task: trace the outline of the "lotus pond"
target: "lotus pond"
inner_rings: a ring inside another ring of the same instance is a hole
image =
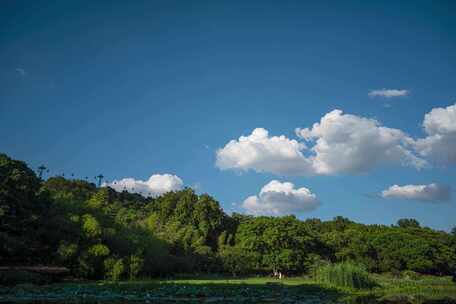
[[[390,279],[380,276],[375,279],[379,283],[378,287],[367,290],[350,290],[321,285],[305,278],[291,278],[283,280],[268,278],[228,279],[226,278],[155,280],[112,283],[114,282],[81,282],[61,283],[42,286],[23,284],[12,287],[0,287],[0,303],[101,303],[239,303],[283,303],[326,304],[335,303],[358,304],[407,304],[449,304],[456,303],[456,285],[448,278],[431,278],[419,280]]]

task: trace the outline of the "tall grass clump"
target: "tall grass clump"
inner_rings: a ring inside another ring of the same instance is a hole
[[[354,289],[371,288],[375,286],[375,282],[369,277],[369,273],[362,267],[348,262],[333,264],[328,264],[322,265],[317,268],[315,272],[315,279],[319,282],[339,287],[354,288]]]

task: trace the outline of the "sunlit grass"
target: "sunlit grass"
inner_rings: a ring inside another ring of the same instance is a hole
[[[444,277],[428,276],[422,276],[418,279],[410,280],[412,279],[393,278],[382,275],[373,275],[373,277],[380,286],[381,289],[387,294],[396,294],[419,295],[435,298],[446,297],[456,298],[456,285],[449,276]]]

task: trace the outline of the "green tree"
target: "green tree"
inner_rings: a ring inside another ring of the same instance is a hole
[[[419,228],[420,226],[419,222],[417,220],[413,219],[400,219],[397,221],[397,225],[402,228]]]
[[[16,263],[20,261],[24,261],[28,264],[45,256],[48,251],[47,250],[44,225],[49,206],[47,203],[47,193],[40,191],[41,181],[35,174],[24,162],[11,159],[4,154],[0,154],[0,263]]]

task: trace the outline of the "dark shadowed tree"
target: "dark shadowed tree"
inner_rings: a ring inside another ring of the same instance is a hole
[[[419,222],[418,221],[414,219],[410,219],[406,218],[407,219],[399,219],[397,223],[398,226],[402,228],[419,228],[420,226]]]

